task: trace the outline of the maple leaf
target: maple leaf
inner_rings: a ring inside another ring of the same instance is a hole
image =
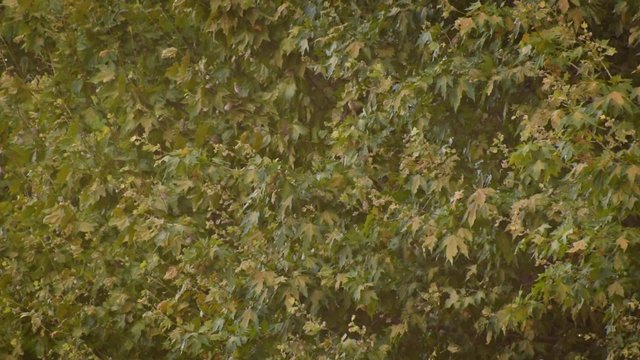
[[[468,32],[468,31],[474,27],[474,22],[472,18],[468,17],[464,17],[456,20],[456,26],[458,29],[461,35],[463,35]]]
[[[621,236],[616,240],[616,244],[624,251],[625,253],[628,247],[628,240],[622,236]]]
[[[587,242],[584,240],[580,240],[573,243],[571,248],[566,252],[570,253],[574,253],[576,252],[585,250],[587,247]]]
[[[618,91],[613,91],[607,96],[607,100],[611,101],[615,106],[619,108],[623,106],[625,103],[624,95]]]
[[[165,273],[163,279],[167,280],[171,280],[175,278],[178,274],[178,268],[175,266],[170,266]]]
[[[569,0],[559,0],[558,2],[558,6],[561,11],[563,14],[567,12],[569,8]]]

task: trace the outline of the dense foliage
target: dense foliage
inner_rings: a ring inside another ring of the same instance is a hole
[[[640,147],[636,132],[640,124],[640,2],[633,0],[410,1],[114,0],[3,0],[0,10],[0,358],[129,359],[364,359],[491,358],[636,359],[640,357]]]

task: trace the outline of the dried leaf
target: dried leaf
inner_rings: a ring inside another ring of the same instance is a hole
[[[162,50],[161,54],[161,58],[164,59],[174,58],[176,56],[177,52],[177,48],[173,47],[169,47]]]
[[[622,236],[616,240],[616,244],[624,251],[622,252],[626,252],[629,243],[627,239]]]
[[[571,249],[570,249],[566,252],[570,253],[574,253],[576,252],[585,250],[587,247],[587,242],[584,240],[580,240],[573,243]]]
[[[558,2],[558,6],[561,11],[563,14],[567,12],[569,8],[569,0],[559,0]]]
[[[167,280],[171,280],[175,278],[178,274],[178,268],[175,266],[170,266],[165,273],[163,279]]]

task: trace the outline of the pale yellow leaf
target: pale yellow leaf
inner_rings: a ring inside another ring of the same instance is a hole
[[[453,258],[459,253],[461,253],[468,257],[468,248],[464,241],[466,239],[470,240],[472,235],[470,231],[461,227],[455,235],[450,235],[444,240],[445,250],[445,255],[448,261],[453,262]]]
[[[163,279],[167,280],[171,280],[175,278],[178,274],[178,270],[177,267],[173,266],[170,266],[165,273]]]
[[[48,215],[43,218],[43,222],[47,224],[54,225],[61,225],[62,222],[65,216],[65,213],[64,208],[60,207],[56,207],[55,210],[51,211]]]
[[[161,51],[161,57],[162,59],[173,58],[175,57],[177,53],[177,49],[174,47],[170,47],[165,49]]]
[[[630,183],[633,184],[635,183],[635,180],[638,174],[640,174],[640,166],[636,165],[631,165],[627,170],[627,175]]]
[[[406,333],[407,329],[407,327],[406,323],[402,323],[398,324],[395,324],[390,327],[390,339],[394,339],[401,336]]]
[[[463,228],[459,228],[457,232],[457,234],[460,238],[465,239],[469,241],[472,239],[473,235],[469,229]]]
[[[256,314],[250,309],[246,309],[241,316],[240,321],[240,326],[242,329],[246,329],[248,325],[251,320],[256,318]]]
[[[628,240],[622,236],[616,240],[616,244],[625,252],[628,247]]]
[[[303,330],[304,330],[306,335],[313,336],[320,332],[323,328],[323,325],[318,323],[319,322],[311,321],[307,321],[303,326]]]
[[[617,295],[622,296],[624,296],[624,290],[622,286],[619,281],[617,281],[609,285],[607,289],[609,296]]]
[[[456,353],[460,351],[460,347],[454,343],[450,343],[447,348],[447,350],[451,353]]]
[[[468,205],[467,210],[465,214],[465,216],[468,222],[469,226],[473,226],[475,222],[476,218],[477,210],[477,205],[476,203],[472,203]]]
[[[585,240],[580,240],[573,243],[571,249],[566,252],[571,253],[573,253],[584,250],[587,248],[587,244]]]
[[[433,235],[428,235],[430,236],[426,236],[423,241],[423,248],[426,248],[430,250],[428,251],[433,251],[434,246],[435,247],[437,240],[437,238]]]
[[[94,230],[95,226],[95,224],[86,222],[80,222],[78,225],[78,231],[86,233],[91,232]]]
[[[617,107],[621,107],[625,103],[624,96],[623,94],[617,91],[613,91],[607,96],[608,100],[609,100],[614,103]]]
[[[357,58],[361,49],[364,47],[364,43],[359,41],[356,41],[352,43],[346,48],[347,53],[349,54],[351,58]]]
[[[460,18],[456,20],[455,24],[459,31],[462,36],[474,27],[474,23],[473,19],[468,17],[463,17],[465,18]]]

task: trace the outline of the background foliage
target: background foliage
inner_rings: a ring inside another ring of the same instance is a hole
[[[2,358],[339,359],[501,358],[616,359],[640,357],[640,248],[639,219],[640,147],[638,141],[640,82],[640,3],[634,0],[464,1],[345,1],[177,0],[173,1],[3,0],[0,10],[0,350]]]

